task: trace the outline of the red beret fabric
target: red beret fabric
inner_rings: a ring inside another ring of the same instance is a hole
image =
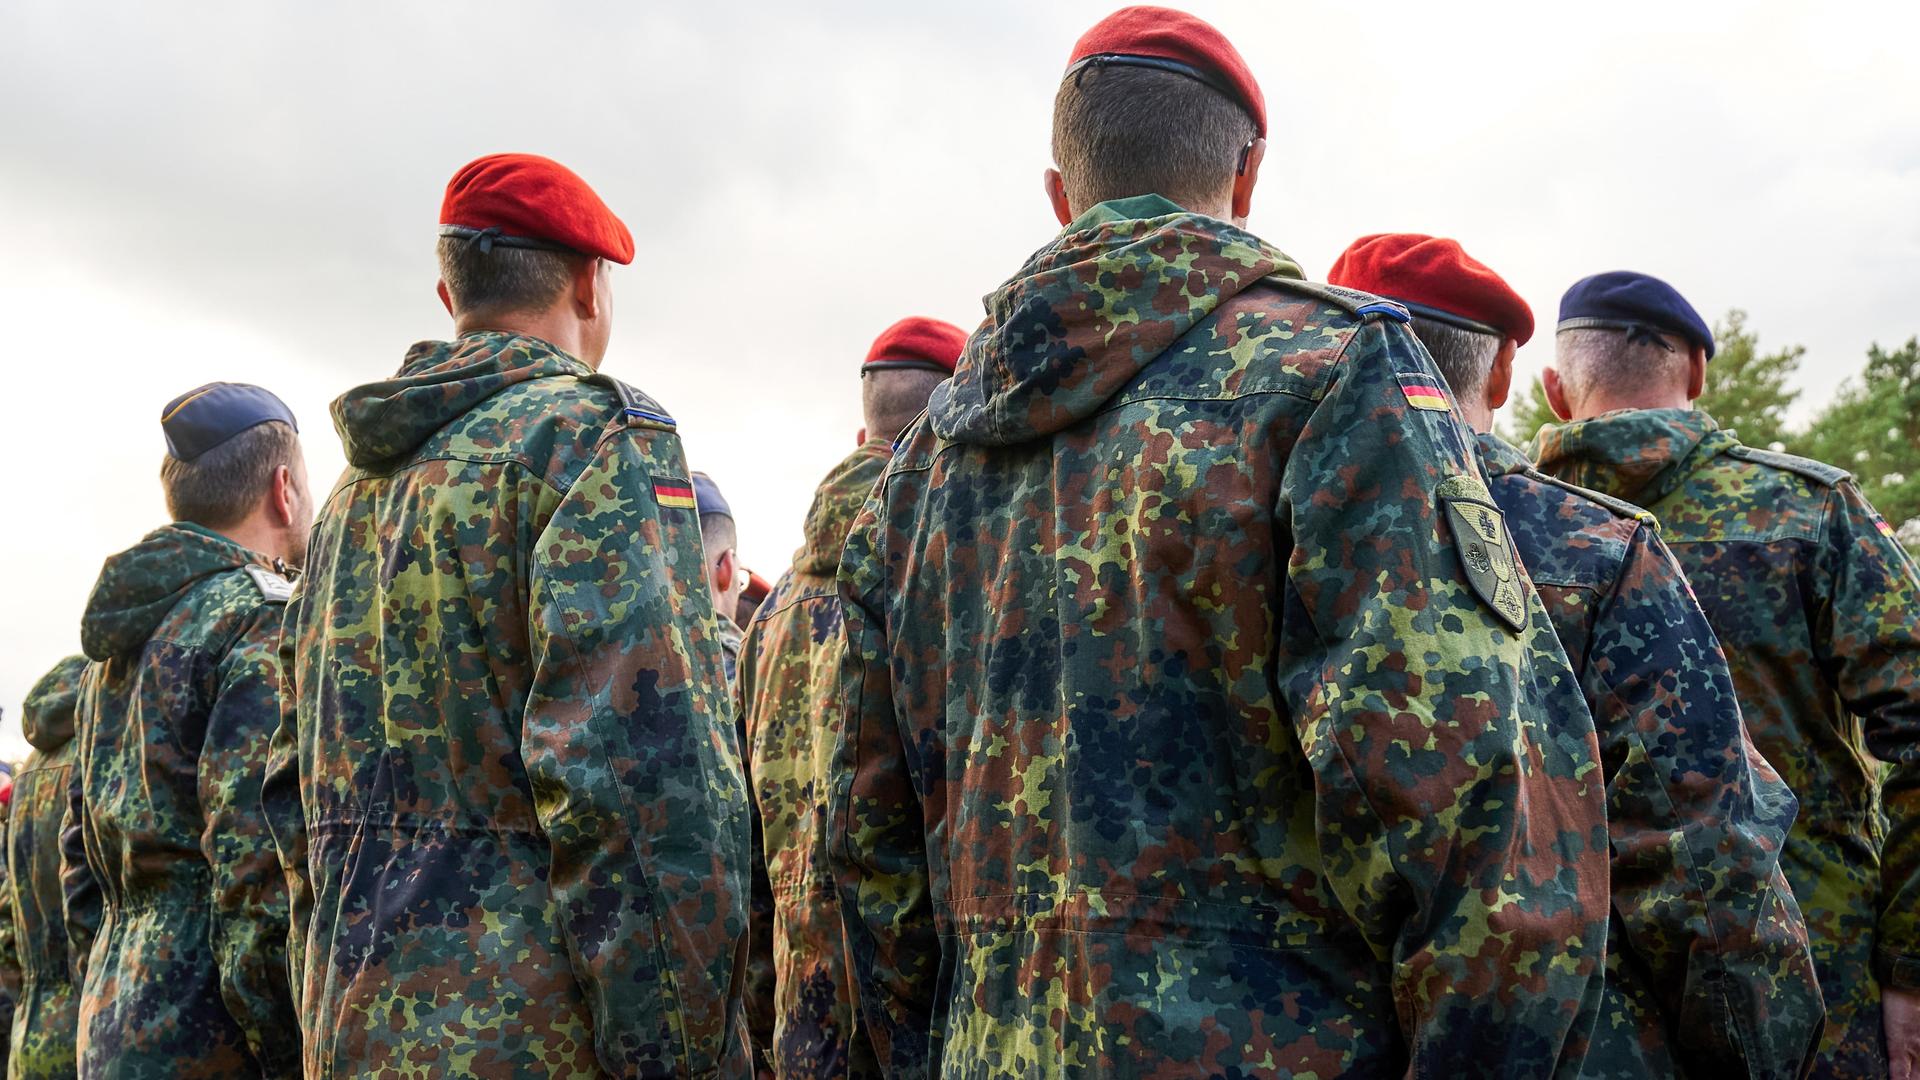
[[[968,338],[968,333],[956,325],[932,318],[912,316],[902,319],[886,329],[873,343],[863,363],[863,369],[875,364],[906,366],[936,367],[949,373],[953,372]]]
[[[579,252],[625,265],[631,263],[636,252],[630,232],[583,179],[567,168],[547,158],[528,154],[493,154],[478,159],[461,168],[448,184],[440,214],[440,224],[475,229],[498,228],[508,236],[553,242]]]
[[[1070,66],[1091,56],[1106,54],[1152,57],[1176,62],[1213,74],[1226,83],[1253,119],[1260,137],[1267,134],[1267,120],[1263,93],[1248,66],[1230,41],[1212,25],[1186,12],[1142,4],[1121,9],[1096,24],[1079,39],[1068,62]]]
[[[1355,241],[1342,253],[1328,273],[1328,283],[1379,295],[1385,298],[1430,308],[1491,326],[1523,346],[1534,333],[1534,317],[1528,304],[1498,274],[1466,253],[1457,241],[1418,234],[1374,234]]]

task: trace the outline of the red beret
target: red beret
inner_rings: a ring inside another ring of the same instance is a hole
[[[1416,314],[1479,332],[1498,334],[1525,345],[1534,332],[1534,317],[1527,303],[1494,271],[1465,253],[1457,241],[1418,234],[1401,233],[1368,235],[1354,242],[1340,255],[1328,274],[1328,283],[1372,293],[1404,304]]]
[[[757,604],[770,594],[772,586],[759,574],[749,571],[749,579],[741,598]]]
[[[1261,138],[1268,132],[1263,92],[1242,57],[1227,38],[1209,23],[1188,13],[1162,7],[1142,5],[1123,8],[1097,23],[1078,40],[1069,61],[1068,77],[1090,65],[1108,63],[1150,67],[1175,72],[1207,84],[1242,106],[1251,117]]]
[[[863,363],[862,371],[896,368],[917,368],[952,373],[968,338],[967,332],[953,324],[930,318],[911,316],[900,320],[885,330],[873,343]]]
[[[440,213],[441,235],[475,239],[488,251],[494,245],[571,251],[629,265],[636,253],[630,232],[585,181],[569,169],[545,157],[526,154],[496,154],[479,158],[460,169],[448,184]]]

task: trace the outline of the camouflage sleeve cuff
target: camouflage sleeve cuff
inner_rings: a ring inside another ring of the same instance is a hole
[[[1875,974],[1883,986],[1903,990],[1920,990],[1920,955],[1896,952],[1883,947],[1876,947],[1874,957]]]

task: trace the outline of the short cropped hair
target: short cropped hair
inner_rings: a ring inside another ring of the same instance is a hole
[[[707,513],[699,516],[704,553],[709,563],[723,552],[737,548],[737,525],[729,514]]]
[[[1680,340],[1671,352],[1652,341],[1634,338],[1620,330],[1601,328],[1579,328],[1559,332],[1556,336],[1556,367],[1568,398],[1576,402],[1584,400],[1599,387],[1654,383],[1669,384],[1676,379],[1684,380],[1690,356],[1687,344]]]
[[[478,243],[460,237],[440,237],[437,250],[441,278],[446,284],[455,312],[506,312],[543,310],[553,304],[569,286],[574,268],[583,256],[551,251],[495,245],[485,252]]]
[[[1258,133],[1252,117],[1236,102],[1206,84],[1176,73],[1141,67],[1095,64],[1062,81],[1055,99],[1052,148],[1071,205],[1081,210],[1106,200],[1156,193],[1184,206],[1206,206],[1226,199],[1240,164],[1241,151]]]
[[[298,438],[292,427],[282,422],[270,421],[250,428],[199,455],[191,461],[181,461],[168,454],[163,460],[160,477],[168,511],[174,521],[189,522],[216,529],[232,526],[244,520],[268,493],[276,470],[283,465],[292,470],[297,463]]]
[[[895,439],[926,407],[933,389],[948,377],[945,373],[921,368],[899,368],[870,370],[862,377],[862,397],[863,415],[869,438]]]
[[[1432,357],[1457,401],[1478,401],[1484,393],[1488,376],[1504,342],[1503,337],[1472,331],[1436,320],[1415,316],[1410,327]]]

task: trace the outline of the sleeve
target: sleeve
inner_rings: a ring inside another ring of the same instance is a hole
[[[774,906],[752,766],[748,728],[748,704],[752,699],[761,635],[757,627],[749,626],[743,640],[734,682],[733,701],[736,730],[749,807],[750,845],[748,856],[750,875],[749,927],[745,981],[743,995],[756,1077],[769,1078],[774,1075],[771,1054],[775,1025],[776,974],[773,953]]]
[[[300,1034],[292,1003],[287,964],[289,916],[286,883],[261,801],[269,744],[279,723],[279,650],[282,604],[263,604],[252,623],[214,667],[215,684],[198,761],[198,790],[203,818],[201,850],[210,871],[211,944],[224,1004],[265,1075],[291,1077],[299,1074]]]
[[[1592,724],[1540,600],[1522,576],[1463,429],[1451,412],[1416,407],[1398,376],[1436,377],[1430,358],[1402,326],[1375,321],[1358,329],[1288,457],[1276,512],[1294,542],[1279,608],[1278,684],[1313,776],[1323,869],[1332,892],[1383,963],[1387,963],[1413,1076],[1573,1075],[1597,1014],[1607,922],[1607,844],[1604,801]],[[1498,548],[1455,534],[1449,518],[1467,512]],[[1490,589],[1514,624],[1497,614],[1482,588]],[[1485,573],[1505,573],[1494,589]]]
[[[1626,938],[1611,946],[1628,954],[1659,1001],[1669,1030],[1686,1033],[1670,1045],[1691,1074],[1757,1077],[1796,1077],[1822,1032],[1825,1011],[1808,947],[1806,928],[1778,860],[1797,809],[1794,796],[1748,739],[1725,657],[1677,562],[1656,535],[1638,529],[1612,590],[1598,601],[1584,677],[1606,765],[1614,911]]]
[[[8,1011],[19,998],[22,974],[18,945],[11,852],[13,841],[10,812],[0,816],[0,994],[4,995]]]
[[[921,805],[894,710],[882,597],[883,548],[881,515],[887,491],[884,480],[855,522],[845,545],[840,570],[843,648],[840,683],[842,729],[835,751],[835,775],[839,777],[829,809],[828,857],[838,891],[856,997],[885,1076],[925,1075],[931,1062],[929,1034],[940,951],[933,915]]]
[[[86,729],[94,672],[90,670],[84,682],[76,717],[76,738],[80,747],[79,757],[69,775],[66,810],[62,819],[59,838],[63,919],[68,941],[67,952],[72,984],[77,991],[84,987],[86,971],[93,944],[103,917],[103,899],[98,882],[87,859],[85,840],[87,825],[84,800],[84,776],[87,764]]]
[[[1920,990],[1920,613],[1920,570],[1854,484],[1845,481],[1835,488],[1817,586],[1823,591],[1816,614],[1816,643],[1820,660],[1847,708],[1861,719],[1868,751],[1888,766],[1882,786],[1882,803],[1889,827],[1881,855],[1881,886],[1875,968],[1883,984],[1905,990]]]
[[[306,940],[313,907],[313,893],[308,862],[308,839],[301,791],[298,733],[298,697],[294,653],[304,592],[301,588],[288,605],[278,649],[279,718],[268,747],[266,769],[261,791],[261,811],[272,838],[278,863],[286,885],[288,929],[286,949],[287,975],[296,1017],[304,1017]]]
[[[551,855],[549,882],[573,970],[592,1015],[596,1051],[606,1071],[621,1076],[729,1073],[745,1066],[734,981],[738,946],[746,931],[747,806],[695,513],[656,502],[651,469],[677,479],[686,476],[677,438],[663,431],[617,427],[605,436],[535,542],[530,586],[533,681],[522,720],[521,751]]]

